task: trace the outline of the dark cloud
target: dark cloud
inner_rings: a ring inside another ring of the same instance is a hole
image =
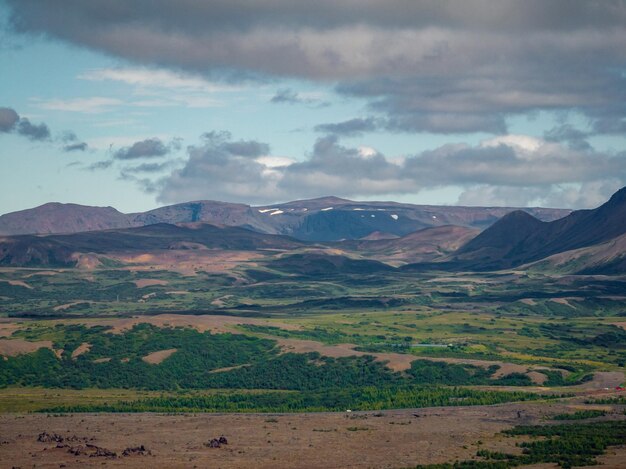
[[[319,132],[348,136],[353,135],[357,135],[378,130],[382,124],[381,119],[371,118],[357,118],[337,123],[321,124],[316,126],[315,130]]]
[[[45,123],[38,124],[32,124],[28,118],[21,117],[14,109],[2,107],[0,110],[0,132],[5,133],[16,132],[16,133],[34,141],[50,140],[50,131],[48,127]]]
[[[26,137],[31,140],[35,141],[39,141],[46,140],[50,139],[50,131],[47,125],[44,123],[38,124],[40,125],[33,124],[26,118],[21,118],[17,126],[17,132],[21,135]]]
[[[441,0],[422,0],[418,2],[403,0],[389,0],[385,2],[364,2],[360,0],[320,0],[314,3],[285,0],[258,0],[253,3],[245,0],[220,0],[209,2],[202,0],[180,0],[174,7],[169,0],[136,0],[130,5],[125,0],[91,0],[88,7],[80,0],[6,0],[13,7],[18,28],[47,29],[61,35],[72,36],[92,26],[98,26],[104,35],[115,26],[150,26],[158,32],[168,27],[180,33],[197,34],[203,31],[251,30],[260,27],[274,28],[288,25],[318,29],[332,29],[352,24],[363,24],[382,28],[441,27],[461,27],[474,30],[494,29],[515,32],[550,30],[569,31],[583,27],[621,27],[626,21],[626,14],[620,1],[602,2],[590,2],[586,0],[526,0],[522,8],[516,0],[501,0],[496,5],[486,0],[467,0],[460,2]],[[66,5],[67,11],[59,12],[58,5]],[[93,37],[92,41],[104,41]]]
[[[145,140],[136,142],[132,145],[128,147],[124,147],[114,153],[114,159],[126,160],[142,158],[162,157],[166,155],[170,152],[170,148],[157,138],[151,138]]]
[[[85,151],[89,148],[88,147],[87,143],[83,142],[79,142],[75,143],[71,143],[64,146],[63,147],[63,151],[68,152],[81,151]]]
[[[90,164],[86,169],[90,171],[95,171],[107,169],[111,167],[113,163],[113,160],[103,160]]]
[[[65,144],[62,148],[64,152],[86,151],[88,148],[88,144],[85,142],[80,141],[80,140],[74,132],[70,131],[66,131],[60,137],[61,141]]]
[[[15,110],[8,108],[0,107],[0,132],[7,133],[13,131],[15,127],[19,120],[19,116]]]
[[[16,30],[45,34],[137,62],[184,69],[229,79],[240,77],[290,77],[338,84],[337,90],[344,95],[367,99],[371,110],[388,117],[390,131],[455,133],[476,132],[505,133],[507,118],[539,111],[578,111],[586,116],[598,132],[617,133],[624,127],[626,92],[626,27],[626,0],[601,1],[573,0],[502,0],[495,2],[484,0],[447,1],[443,0],[364,2],[360,0],[322,0],[315,2],[294,2],[290,0],[226,1],[182,0],[175,5],[168,0],[138,0],[130,3],[124,0],[6,0],[10,8],[12,25]],[[288,104],[303,99],[289,89],[279,91],[271,100]]]

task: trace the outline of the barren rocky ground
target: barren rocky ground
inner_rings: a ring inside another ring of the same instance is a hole
[[[512,452],[520,451],[514,445],[519,439],[498,435],[499,431],[521,424],[546,423],[546,415],[575,410],[581,403],[575,400],[564,403],[543,404],[531,403],[490,406],[396,410],[376,412],[294,414],[88,414],[47,415],[43,414],[5,414],[0,416],[0,466],[52,468],[64,467],[237,468],[245,467],[268,468],[391,468],[412,467],[418,464],[439,463],[473,458],[479,448]],[[605,468],[620,468],[626,458],[626,447],[611,448],[601,459]],[[624,419],[623,411],[606,406],[596,406],[612,411],[604,418]],[[210,442],[223,436],[228,442],[212,448]]]

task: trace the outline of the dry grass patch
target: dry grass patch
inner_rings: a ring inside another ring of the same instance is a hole
[[[113,320],[104,319],[97,322],[104,325],[110,325],[114,328],[110,332],[117,333],[121,333],[132,328],[135,324],[148,323],[160,327],[190,327],[194,328],[200,332],[210,331],[213,333],[241,333],[236,328],[237,325],[249,324],[268,326],[275,326],[290,330],[299,330],[300,326],[280,323],[258,318],[237,317],[213,315],[188,315],[163,314],[152,316],[138,316],[130,318],[111,319]]]

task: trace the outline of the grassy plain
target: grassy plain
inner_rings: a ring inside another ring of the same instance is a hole
[[[0,420],[16,432],[3,435],[9,443],[1,448],[8,460],[22,462],[25,450],[34,461],[80,467],[101,462],[87,458],[69,458],[64,450],[42,451],[29,431],[80,431],[109,448],[122,449],[130,434],[139,437],[170,468],[218,461],[222,467],[239,467],[252,462],[259,467],[296,467],[329,462],[329,454],[342,454],[336,467],[407,467],[467,460],[498,464],[499,454],[520,454],[514,443],[533,437],[498,434],[519,424],[547,424],[549,415],[577,415],[574,425],[596,419],[623,420],[623,403],[614,387],[623,383],[626,357],[626,277],[565,276],[555,272],[444,273],[399,269],[365,273],[331,272],[302,275],[275,263],[276,253],[261,252],[216,269],[173,271],[166,266],[113,263],[94,269],[0,269],[0,393]],[[233,443],[219,453],[207,453],[205,441],[226,432]],[[106,432],[114,426],[127,436],[123,441]],[[598,456],[609,467],[620,455]],[[176,437],[163,438],[165,428],[175,429]],[[156,467],[154,457],[136,464]],[[130,463],[124,459],[110,459],[110,465]],[[240,412],[247,416],[223,415],[219,412]],[[321,413],[350,409],[353,413]]]
[[[367,353],[400,353],[424,359],[474,360],[521,365],[544,373],[553,385],[573,383],[590,373],[601,371],[622,371],[626,360],[626,331],[617,325],[626,315],[626,277],[563,276],[557,273],[511,271],[491,273],[465,273],[423,272],[404,269],[365,273],[330,272],[299,276],[275,261],[276,253],[260,252],[218,271],[197,270],[184,275],[158,266],[118,265],[89,270],[75,269],[0,269],[0,333],[15,338],[25,335],[15,327],[39,328],[49,324],[76,324],[114,326],[124,321],[195,327],[200,331],[229,332],[273,340],[306,340],[328,345],[349,344],[352,349]],[[38,334],[37,340],[55,340],[50,334]],[[198,316],[198,321],[178,319],[189,316]]]

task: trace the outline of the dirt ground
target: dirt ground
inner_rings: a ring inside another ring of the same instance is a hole
[[[176,347],[171,349],[163,350],[150,353],[142,358],[145,362],[152,364],[158,364],[170,356],[177,351]]]
[[[31,342],[21,339],[0,339],[0,356],[13,356],[26,353],[31,353],[43,347],[52,349],[52,341],[45,341]]]
[[[54,416],[39,414],[0,414],[0,466],[51,468],[65,467],[212,468],[396,468],[473,458],[478,448],[516,452],[515,439],[496,434],[502,430],[516,425],[542,422],[545,415],[574,410],[575,404],[552,404],[527,403],[506,405],[367,412],[302,414],[73,414]],[[66,448],[57,448],[57,442],[38,442],[38,435],[44,431],[70,438],[69,447],[90,444],[117,453],[117,457],[91,457],[87,454],[73,455]],[[626,448],[612,448],[602,459],[605,468],[618,468],[626,458]],[[124,448],[142,446],[152,454],[120,456]],[[205,446],[211,439],[225,436],[229,443],[215,449]],[[608,418],[626,418],[616,412]]]
[[[157,279],[140,279],[134,281],[135,285],[139,288],[144,288],[149,286],[160,285],[168,285],[168,281]]]
[[[79,356],[89,351],[91,347],[91,344],[87,343],[82,343],[73,351],[71,356],[73,360],[74,359],[75,359]]]
[[[113,259],[118,260],[124,263],[135,264],[127,269],[133,271],[144,271],[152,268],[169,270],[184,275],[195,275],[198,271],[211,272],[229,272],[243,263],[251,267],[257,265],[252,260],[259,257],[259,253],[244,251],[226,251],[203,249],[193,250],[164,250],[138,255],[134,253],[114,253],[107,256]]]

